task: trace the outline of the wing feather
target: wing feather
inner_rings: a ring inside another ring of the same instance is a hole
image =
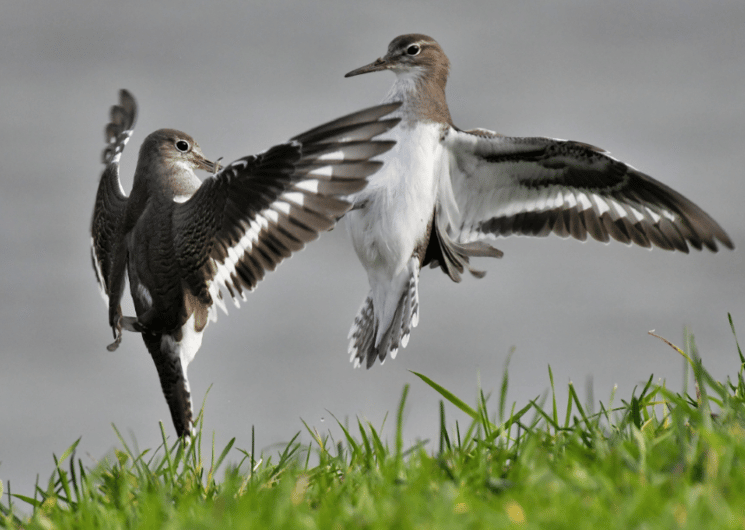
[[[397,108],[397,103],[370,108],[344,117],[297,136],[287,143],[275,146],[262,153],[237,160],[206,180],[188,201],[176,205],[174,215],[175,245],[182,274],[194,295],[208,305],[225,290],[238,305],[238,298],[245,299],[245,292],[253,290],[264,275],[325,231],[330,229],[352,205],[342,198],[365,187],[367,177],[379,169],[382,163],[369,159],[390,149],[394,142],[373,139],[397,124],[399,119],[380,119]]]
[[[505,236],[512,234],[542,236],[552,233],[585,241],[588,235],[605,243],[611,238],[624,243],[688,252],[690,247],[700,250],[704,247],[716,253],[719,244],[731,249],[735,247],[726,232],[702,209],[673,189],[628,165],[613,158],[603,150],[584,143],[546,138],[521,138],[500,136],[480,131],[473,133],[452,129],[444,140],[450,159],[450,173],[454,195],[461,217],[460,231],[465,240],[488,235]]]
[[[112,285],[115,262],[115,248],[118,243],[118,233],[123,216],[127,200],[119,179],[119,162],[123,151],[133,132],[137,113],[136,103],[132,95],[126,90],[121,90],[119,96],[119,104],[111,107],[110,120],[105,129],[106,147],[103,152],[102,157],[105,167],[99,182],[91,224],[91,253],[94,271],[104,300],[107,304],[112,293],[118,286]]]

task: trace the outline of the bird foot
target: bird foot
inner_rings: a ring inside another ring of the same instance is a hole
[[[113,328],[113,332],[115,341],[107,346],[107,350],[112,352],[117,350],[122,340],[122,330],[126,330],[132,332],[141,333],[146,332],[146,328],[140,323],[136,317],[130,317],[124,316],[119,318],[116,325]]]
[[[115,341],[107,346],[107,350],[111,352],[116,351],[114,350],[118,349],[120,342],[121,344],[122,336],[121,331],[117,331],[119,332],[115,332]]]

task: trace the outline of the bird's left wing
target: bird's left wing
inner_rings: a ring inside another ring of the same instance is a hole
[[[584,143],[546,138],[528,138],[506,137],[482,130],[469,132],[450,129],[443,141],[449,160],[450,179],[459,217],[454,227],[463,242],[476,240],[488,234],[506,236],[512,234],[543,236],[552,233],[585,241],[588,233],[596,240],[607,242],[611,237],[624,243],[687,252],[689,245],[700,251],[704,246],[713,252],[718,251],[717,240],[729,249],[734,247],[726,233],[707,213],[676,191],[628,165],[613,158],[603,150]]]
[[[228,165],[216,175],[207,179],[189,200],[176,206],[174,221],[175,244],[182,274],[193,293],[204,303],[215,302],[225,310],[221,290],[225,288],[238,306],[237,297],[245,299],[245,290],[252,291],[265,274],[322,232],[330,229],[352,205],[341,198],[365,187],[367,177],[379,169],[382,163],[371,158],[390,149],[395,142],[372,139],[396,125],[399,119],[380,119],[399,107],[397,103],[374,107],[338,119],[295,137],[287,143],[275,146],[260,154],[239,159]]]
[[[110,120],[105,130],[107,145],[103,153],[103,161],[105,168],[99,182],[91,225],[91,254],[93,266],[103,299],[109,307],[109,322],[113,329],[116,342],[109,348],[114,349],[121,339],[121,329],[118,320],[121,315],[120,302],[124,283],[126,260],[126,251],[120,230],[127,201],[119,179],[119,161],[124,148],[132,135],[136,119],[137,109],[134,97],[126,90],[121,90],[119,104],[111,107]]]

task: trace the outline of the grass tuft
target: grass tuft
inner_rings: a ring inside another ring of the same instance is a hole
[[[651,377],[617,405],[614,389],[607,403],[582,403],[572,382],[563,393],[556,386],[549,366],[549,407],[538,397],[521,406],[507,401],[508,374],[506,365],[495,407],[480,387],[473,407],[422,373],[413,374],[439,396],[439,438],[436,448],[426,450],[426,442],[404,447],[404,417],[409,386],[403,389],[389,446],[384,430],[360,419],[351,425],[334,418],[342,436],[339,441],[303,422],[310,442],[301,442],[300,431],[275,455],[256,455],[253,430],[249,451],[235,448],[235,438],[217,452],[213,434],[208,461],[203,460],[202,413],[193,440],[169,443],[161,424],[162,443],[156,449],[140,451],[135,441],[128,443],[114,426],[121,447],[91,469],[74,456],[80,439],[56,457],[50,480],[42,486],[38,481],[32,497],[12,492],[9,484],[0,503],[0,528],[391,528],[743,528],[745,524],[745,362],[730,318],[739,364],[736,377],[719,383],[705,368],[691,334],[686,331],[682,349],[662,339],[687,360],[694,383],[695,395],[673,391]],[[451,406],[467,415],[468,423],[447,423],[447,411]],[[19,516],[19,503],[30,516]]]

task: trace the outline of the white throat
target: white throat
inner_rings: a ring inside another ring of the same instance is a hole
[[[420,79],[425,75],[424,69],[416,67],[403,70],[393,70],[397,78],[383,101],[385,103],[395,101],[399,101],[403,102],[403,106],[399,112],[405,112],[404,109],[411,106],[412,99],[414,98],[419,88]]]

